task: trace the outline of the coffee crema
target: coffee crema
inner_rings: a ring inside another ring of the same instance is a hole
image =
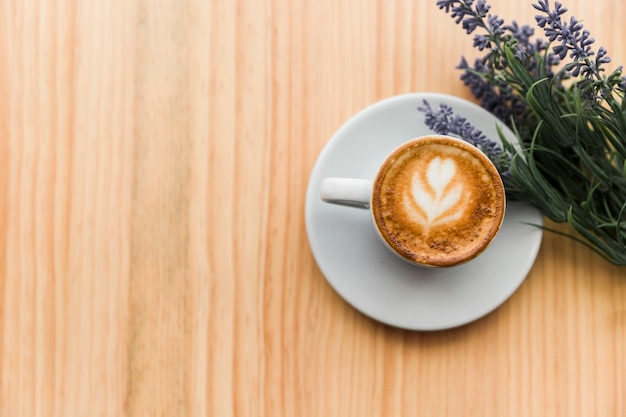
[[[413,140],[395,150],[387,159],[381,168],[373,184],[372,211],[378,230],[385,242],[397,253],[413,263],[433,267],[457,265],[473,259],[487,247],[499,230],[504,216],[505,204],[504,188],[499,174],[494,166],[480,150],[462,140],[446,137],[433,136]]]

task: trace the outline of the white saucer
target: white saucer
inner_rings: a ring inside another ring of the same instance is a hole
[[[508,299],[524,280],[534,262],[541,243],[542,229],[527,224],[543,225],[543,217],[539,211],[525,204],[509,203],[502,228],[495,240],[480,257],[464,265],[442,269],[425,269],[408,264],[387,250],[377,236],[368,210],[328,204],[320,201],[319,188],[322,179],[329,176],[374,179],[377,168],[394,148],[412,138],[434,133],[424,125],[424,114],[417,110],[426,98],[434,109],[441,103],[449,104],[456,113],[465,117],[490,138],[499,141],[495,124],[500,124],[507,138],[515,140],[514,134],[486,110],[468,101],[447,95],[428,93],[414,93],[392,97],[369,106],[348,120],[332,137],[320,154],[312,172],[307,190],[305,214],[307,233],[313,254],[323,274],[336,292],[355,308],[371,318],[396,327],[417,330],[439,330],[463,325],[486,315]]]

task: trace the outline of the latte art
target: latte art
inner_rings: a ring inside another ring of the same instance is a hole
[[[477,148],[455,138],[432,136],[415,140],[395,150],[382,166],[374,183],[372,195],[372,213],[381,237],[397,254],[412,262],[429,266],[449,266],[465,262],[473,258],[487,247],[501,226],[505,205],[504,190],[499,174],[491,162]]]
[[[455,160],[436,157],[428,164],[425,177],[421,171],[414,174],[412,182],[411,194],[405,195],[405,208],[412,218],[425,226],[429,226],[456,220],[462,216],[465,207],[461,203],[463,191],[463,186],[453,182],[457,171]]]

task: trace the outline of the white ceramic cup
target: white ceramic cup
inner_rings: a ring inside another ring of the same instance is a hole
[[[475,258],[484,251],[494,239],[502,224],[506,203],[504,187],[496,167],[479,149],[458,138],[439,135],[430,135],[414,139],[401,145],[392,152],[378,169],[375,180],[330,177],[322,180],[319,197],[325,202],[366,209],[370,209],[374,226],[384,244],[402,259],[416,265],[428,267],[448,267],[462,264]]]

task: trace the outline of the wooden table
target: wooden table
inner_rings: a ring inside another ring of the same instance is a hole
[[[331,289],[313,259],[305,232],[304,204],[307,181],[318,154],[335,130],[356,111],[384,97],[412,91],[434,91],[470,98],[455,68],[462,55],[473,57],[472,39],[430,0],[156,0],[2,0],[0,8],[0,416],[273,416],[625,416],[626,412],[626,269],[612,266],[582,246],[552,234],[545,234],[537,261],[521,288],[495,312],[466,326],[441,332],[410,332],[382,325],[357,312]],[[609,52],[615,65],[626,62],[623,26],[626,5],[614,0],[566,0],[566,4]],[[534,23],[531,1],[492,0],[493,11],[508,21]]]

